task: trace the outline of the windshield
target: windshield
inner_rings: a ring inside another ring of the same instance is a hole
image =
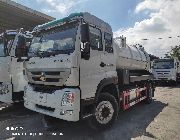
[[[4,57],[5,56],[4,51],[4,43],[2,38],[0,38],[0,57]]]
[[[156,69],[170,69],[174,68],[174,61],[172,60],[167,60],[165,61],[155,61],[153,65],[153,68]]]
[[[47,31],[41,32],[41,33],[34,36],[30,47],[29,50],[28,56],[31,57],[36,56],[40,56],[47,57],[52,55],[63,54],[69,54],[74,52],[75,48],[75,40],[77,28],[77,21],[76,23],[72,23],[64,25],[60,27],[51,29]]]

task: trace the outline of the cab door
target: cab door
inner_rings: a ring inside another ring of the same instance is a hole
[[[104,45],[105,47],[104,52],[101,56],[102,61],[101,62],[101,66],[104,70],[106,72],[106,76],[108,77],[112,77],[116,76],[116,62],[115,58],[114,53],[112,42],[112,34],[107,33],[105,32],[103,37],[104,41]]]
[[[11,60],[9,56],[1,56],[0,54],[0,83],[4,82],[2,83],[7,82],[11,82],[10,75],[10,64]]]
[[[90,25],[90,56],[89,60],[84,60],[83,58],[81,59],[80,68],[80,86],[82,94],[81,93],[81,98],[84,99],[90,99],[91,97],[95,97],[95,92],[96,94],[97,87],[101,80],[105,78],[106,76],[104,69],[101,66],[101,56],[103,53],[102,35],[101,30],[97,29],[99,28],[91,27]]]
[[[3,102],[8,103],[12,103],[12,87],[11,83],[10,70],[11,61],[11,57],[6,54],[4,50],[4,45],[2,44],[0,44],[0,101]]]

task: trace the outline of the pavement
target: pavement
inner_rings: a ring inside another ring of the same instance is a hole
[[[118,120],[115,123],[112,128],[106,130],[100,131],[95,131],[91,129],[88,125],[87,121],[74,122],[70,122],[64,121],[57,119],[52,119],[50,123],[54,126],[52,130],[47,130],[46,125],[43,120],[43,115],[29,110],[23,107],[23,104],[11,105],[0,103],[0,140],[57,140],[108,140],[146,140],[156,139],[163,140],[180,140],[180,85],[175,87],[170,87],[164,86],[156,88],[154,100],[151,104],[140,103],[128,110],[124,112],[120,112]]]

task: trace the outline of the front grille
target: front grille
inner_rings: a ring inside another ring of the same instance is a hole
[[[70,73],[70,69],[61,69],[58,71],[54,69],[45,69],[47,70],[42,69],[41,70],[35,69],[31,70],[33,69],[29,70],[27,70],[27,75],[30,83],[35,84],[44,85],[48,85],[63,86],[64,83],[67,79]]]
[[[61,73],[59,72],[53,71],[55,72],[43,72],[44,74],[49,75],[59,75]],[[41,75],[43,73],[41,72],[30,72],[34,75]]]
[[[168,78],[157,78],[160,80],[168,80]]]
[[[155,71],[158,73],[169,73],[171,71]]]
[[[45,72],[46,75],[60,75],[60,72]]]
[[[51,94],[57,90],[61,89],[60,88],[55,86],[51,86],[37,85],[32,85],[34,91],[39,92],[41,92]]]
[[[168,75],[170,73],[156,73],[160,75],[166,75],[164,74]]]
[[[36,104],[36,107],[44,110],[51,111],[49,112],[54,112],[55,110],[55,108],[54,108],[43,106]]]
[[[48,78],[47,77],[46,82],[60,82],[58,81],[62,78]]]
[[[34,75],[41,75],[41,72],[30,72]]]
[[[58,78],[46,78],[44,82],[59,82],[60,79]],[[31,78],[35,81],[42,81],[40,76],[38,77],[33,77]]]

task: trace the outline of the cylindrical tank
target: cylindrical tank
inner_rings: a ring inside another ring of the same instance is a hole
[[[149,71],[150,69],[150,58],[148,54],[143,50],[145,49],[140,46],[139,47],[135,46],[128,46],[126,43],[126,38],[122,37],[118,37],[120,38],[115,38],[113,42],[113,46],[115,51],[116,63],[116,65],[117,69],[121,69],[136,70],[145,70]]]

